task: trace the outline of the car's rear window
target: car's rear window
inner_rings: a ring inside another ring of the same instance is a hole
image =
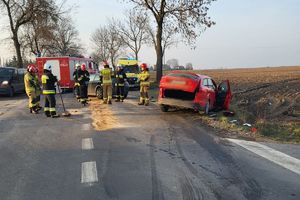
[[[171,73],[166,76],[176,77],[179,77],[191,79],[195,80],[199,79],[199,77],[195,75],[191,74],[176,73]]]

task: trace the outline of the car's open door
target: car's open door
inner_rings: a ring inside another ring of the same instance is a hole
[[[227,81],[224,81],[220,84],[218,85],[216,99],[216,104],[217,108],[222,109],[228,110],[229,108],[230,103],[232,96],[231,90],[230,87],[229,80],[225,80]]]

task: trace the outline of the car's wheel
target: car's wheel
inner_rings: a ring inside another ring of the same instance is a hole
[[[164,104],[160,105],[160,108],[162,112],[168,112],[169,108],[169,106],[167,105],[162,105]]]
[[[11,87],[10,86],[9,91],[8,93],[9,97],[13,97],[15,93],[14,89],[15,88]]]
[[[209,114],[210,108],[210,103],[211,102],[207,101],[205,107],[204,112],[207,116]]]
[[[102,87],[98,87],[96,90],[96,95],[98,99],[103,99],[103,88]]]

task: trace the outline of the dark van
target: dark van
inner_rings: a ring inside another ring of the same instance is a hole
[[[14,96],[15,93],[22,93],[25,91],[24,78],[26,71],[25,69],[20,69],[9,67],[0,67],[0,95],[2,94],[10,96],[10,97]]]

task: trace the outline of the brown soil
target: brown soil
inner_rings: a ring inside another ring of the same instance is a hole
[[[94,128],[101,131],[108,130],[113,128],[116,127],[117,121],[117,120],[114,116],[111,110],[107,104],[103,104],[103,101],[96,98],[92,98],[89,104],[89,109],[91,110],[92,114],[93,123],[92,123]]]

